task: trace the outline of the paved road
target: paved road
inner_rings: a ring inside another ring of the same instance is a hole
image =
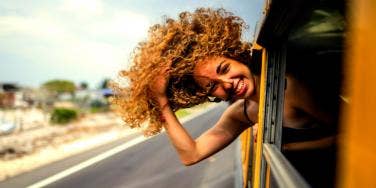
[[[78,187],[83,188],[104,187],[108,188],[112,187],[147,188],[151,187],[156,188],[186,188],[209,187],[222,188],[234,187],[239,177],[239,167],[236,155],[237,143],[235,142],[228,147],[212,157],[195,165],[188,167],[183,166],[179,161],[177,155],[168,140],[165,134],[161,134],[139,144],[129,148],[101,161],[63,178],[49,184],[45,187],[59,187],[63,188]],[[80,162],[127,141],[125,140],[119,140],[115,142],[86,153],[66,159],[36,170],[10,179],[0,183],[0,188],[26,187],[61,171]],[[226,106],[221,105],[220,106],[189,121],[184,124],[190,133],[195,137],[205,130],[217,120]],[[133,139],[135,136],[125,139]]]

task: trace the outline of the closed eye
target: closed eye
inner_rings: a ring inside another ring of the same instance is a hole
[[[209,94],[213,93],[216,89],[218,87],[218,83],[214,81],[210,81],[206,87],[206,92]]]
[[[226,63],[226,60],[224,60],[220,62],[216,69],[216,73],[220,75],[226,74],[229,70],[230,68],[230,63]]]
[[[216,73],[219,74],[220,74],[221,70],[222,72],[222,68],[223,62],[224,64],[226,60],[222,60],[224,61],[221,61],[218,65],[216,69]]]
[[[231,64],[227,63],[223,65],[222,66],[220,72],[220,74],[226,74],[230,69],[230,65]]]

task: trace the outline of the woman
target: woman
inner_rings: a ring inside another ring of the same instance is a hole
[[[257,123],[259,94],[259,70],[255,67],[246,65],[250,63],[250,44],[241,40],[241,31],[246,27],[242,19],[225,10],[197,9],[194,13],[182,12],[177,20],[166,19],[165,23],[155,25],[150,28],[147,41],[140,43],[133,56],[133,64],[129,70],[122,71],[120,75],[128,79],[130,87],[122,88],[115,85],[117,95],[113,99],[113,103],[117,105],[125,122],[132,127],[141,127],[144,122],[149,120],[148,126],[145,130],[145,134],[150,135],[156,134],[164,127],[182,162],[186,165],[192,165],[212,155],[225,147],[238,137],[241,132]],[[324,125],[331,125],[335,123],[335,117],[330,113],[322,110],[313,99],[309,89],[304,83],[287,74],[287,87],[285,93],[284,113],[283,126],[292,129],[307,129]],[[215,125],[200,136],[194,140],[181,125],[174,113],[177,109],[189,107],[214,99],[216,100],[233,101]]]

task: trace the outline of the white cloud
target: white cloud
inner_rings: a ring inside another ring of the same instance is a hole
[[[60,10],[66,11],[77,15],[80,18],[88,18],[93,16],[100,15],[103,13],[103,4],[101,0],[65,0],[62,5],[61,4]]]
[[[0,37],[5,36],[16,36],[21,34],[26,35],[33,37],[60,37],[66,34],[64,29],[59,25],[57,23],[50,20],[37,17],[32,17],[10,16],[0,16]]]
[[[58,6],[50,6],[46,8],[36,10],[32,9],[24,14],[11,14],[0,16],[0,60],[2,60],[2,65],[11,63],[13,61],[18,61],[17,66],[26,64],[36,70],[25,70],[24,74],[34,74],[40,70],[48,70],[49,74],[46,77],[64,75],[68,78],[97,78],[108,77],[112,75],[116,75],[119,70],[127,64],[128,57],[135,44],[146,36],[148,27],[150,23],[149,18],[141,13],[137,13],[124,9],[121,10],[116,7],[105,4],[98,0],[93,1],[85,0],[67,0]],[[13,60],[6,60],[1,57],[2,54],[12,55]],[[24,7],[20,12],[28,10]]]

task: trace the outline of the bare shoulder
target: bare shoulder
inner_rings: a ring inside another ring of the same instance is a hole
[[[229,119],[237,123],[243,124],[249,126],[251,126],[249,121],[247,118],[245,113],[247,113],[248,117],[250,117],[252,122],[257,122],[252,118],[255,116],[257,116],[257,111],[254,111],[254,107],[257,106],[251,101],[247,101],[247,105],[245,107],[245,100],[241,99],[243,100],[238,100],[231,104],[225,111],[222,117],[228,119]],[[246,109],[243,108],[247,107],[246,108]]]
[[[251,125],[247,120],[244,115],[243,108],[244,110],[244,100],[239,100],[237,101],[236,101],[230,105],[228,107],[224,112],[217,123],[210,129],[208,130],[207,134],[216,135],[227,135],[225,140],[232,140],[235,138],[242,132],[247,128],[251,126]]]

